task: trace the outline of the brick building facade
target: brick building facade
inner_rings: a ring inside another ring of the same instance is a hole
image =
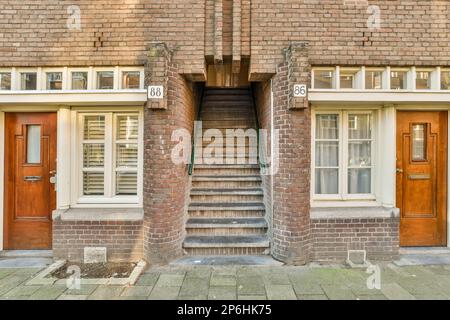
[[[295,266],[313,261],[344,261],[349,250],[365,249],[370,259],[396,259],[400,246],[447,246],[447,116],[450,105],[450,4],[446,1],[352,1],[188,0],[173,2],[160,0],[30,1],[0,1],[0,127],[4,137],[0,145],[1,176],[2,249],[51,248],[55,257],[81,261],[84,247],[106,247],[109,260],[135,260],[143,258],[153,264],[164,264],[188,254],[270,254],[276,259]],[[50,223],[51,246],[33,238],[29,245],[17,242],[12,234],[36,227],[18,224],[14,219],[28,212],[16,204],[18,178],[36,177],[21,167],[7,140],[23,135],[25,141],[32,141],[28,133],[35,120],[10,120],[9,114],[36,114],[44,112],[57,112],[55,181],[56,199]],[[268,140],[259,139],[258,173],[249,166],[204,167],[172,161],[175,145],[194,141],[196,119],[219,127],[264,129]],[[147,86],[162,89],[161,97],[148,96]],[[85,86],[73,90],[77,79],[84,76]],[[130,86],[132,73],[138,73],[139,85]],[[190,134],[188,138],[173,137],[177,129]],[[415,203],[418,194],[424,194],[423,203]],[[305,94],[296,92],[302,84],[307,87]],[[88,148],[101,148],[92,157]],[[62,88],[52,87],[51,79],[57,82]],[[89,134],[100,129],[100,137]],[[232,172],[219,177],[220,170]],[[121,137],[123,123],[127,137]],[[421,121],[420,112],[428,113]],[[93,129],[86,129],[92,119]]]

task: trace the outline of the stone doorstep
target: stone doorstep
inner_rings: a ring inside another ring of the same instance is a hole
[[[111,285],[134,285],[143,271],[146,265],[146,261],[142,260],[137,263],[137,264],[132,271],[129,277],[125,278],[102,278],[80,279],[80,283],[83,284]],[[51,285],[57,282],[59,283],[67,281],[67,279],[59,279],[54,277],[46,278],[47,274],[48,275],[62,266],[66,263],[66,260],[58,260],[48,267],[39,273],[24,285]]]

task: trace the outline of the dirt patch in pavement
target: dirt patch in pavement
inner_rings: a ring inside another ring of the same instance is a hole
[[[85,279],[94,278],[127,278],[131,273],[136,265],[136,263],[115,263],[111,262],[105,263],[94,263],[88,264],[80,263],[66,262],[63,266],[56,270],[51,273],[48,277],[55,277],[59,279],[65,279],[73,274],[73,269],[68,273],[70,267],[76,266],[80,268],[80,277]]]

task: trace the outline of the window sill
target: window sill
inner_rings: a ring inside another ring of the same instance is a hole
[[[75,208],[71,208],[64,210],[57,210],[53,211],[53,220],[59,217],[63,221],[142,221],[143,219],[144,213],[142,208]]]
[[[375,207],[317,207],[311,208],[310,219],[341,219],[364,218],[399,218],[399,209],[390,207],[377,206]]]

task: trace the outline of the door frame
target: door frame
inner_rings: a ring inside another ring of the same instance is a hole
[[[5,146],[5,113],[10,112],[20,113],[49,112],[53,112],[57,114],[56,126],[57,130],[57,144],[56,148],[57,166],[57,180],[56,203],[56,210],[61,209],[68,208],[70,203],[70,129],[71,122],[70,117],[70,107],[66,106],[8,106],[6,107],[0,107],[0,138],[0,166],[0,251],[4,250],[4,190],[5,183],[4,180],[5,158],[4,160]],[[65,185],[65,189],[60,187]],[[64,189],[64,193],[59,191]]]
[[[395,147],[395,152],[397,152],[397,147],[396,143],[397,139],[397,121],[398,111],[412,111],[410,112],[419,111],[427,111],[432,112],[447,111],[447,119],[448,123],[447,128],[447,218],[447,232],[446,247],[450,248],[450,184],[449,186],[450,178],[450,107],[443,105],[445,106],[438,107],[430,105],[426,106],[426,109],[424,109],[424,105],[418,106],[403,106],[395,105],[395,120],[394,118],[395,131],[394,141]],[[397,180],[395,171],[394,175],[395,191]],[[397,207],[396,193],[394,190],[395,207]],[[393,159],[396,169],[396,156],[394,156]]]

